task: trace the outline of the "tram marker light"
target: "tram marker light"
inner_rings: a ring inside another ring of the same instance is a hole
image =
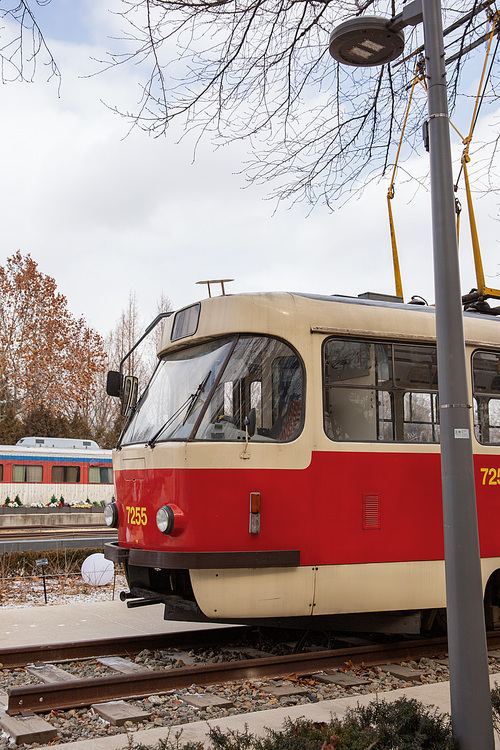
[[[260,522],[261,500],[261,492],[250,492],[250,504],[249,527],[249,533],[254,534],[260,533]]]
[[[107,527],[114,528],[118,527],[119,523],[119,517],[117,505],[115,503],[111,503],[104,507],[104,520]]]
[[[171,534],[174,528],[174,521],[175,519],[173,509],[169,506],[164,506],[158,510],[156,517],[156,523],[159,531],[164,534],[168,535]]]
[[[254,514],[256,513],[260,513],[261,507],[261,492],[250,492],[250,512]]]

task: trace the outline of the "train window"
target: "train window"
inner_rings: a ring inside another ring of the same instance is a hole
[[[403,388],[425,390],[431,390],[437,388],[437,368],[436,351],[434,347],[411,345],[403,345],[395,344],[393,348],[394,350],[394,381],[396,386]]]
[[[408,392],[404,394],[404,409],[403,413],[404,429],[404,442],[439,442],[438,405],[437,393]]]
[[[43,467],[35,465],[13,465],[13,482],[40,483],[43,481]]]
[[[250,408],[255,409],[256,415],[256,425],[259,429],[262,425],[261,419],[262,413],[262,381],[255,380],[250,383]]]
[[[123,436],[122,444],[163,441],[177,439],[188,439],[193,431],[205,403],[235,343],[234,339],[224,339],[219,341],[194,346],[165,356],[160,362]]]
[[[377,418],[378,422],[377,429],[377,435],[381,435],[380,439],[387,442],[387,441],[395,441],[393,410],[393,400],[390,393],[386,391],[377,391]]]
[[[122,444],[192,439],[203,440],[226,440],[245,441],[245,420],[251,410],[255,408],[257,429],[252,441],[284,441],[294,439],[301,430],[303,414],[303,371],[299,358],[287,344],[269,337],[238,336],[194,346],[166,355],[161,361],[122,439]]]
[[[336,339],[326,340],[323,354],[325,431],[331,439],[340,441],[439,442],[439,421],[437,403],[437,360],[435,347],[405,344]]]
[[[325,415],[325,425],[328,436],[335,440],[349,440],[372,441],[378,440],[389,441],[395,441],[393,410],[393,400],[390,392],[365,389],[343,389],[341,390],[331,390],[327,396],[328,406]],[[334,415],[333,420],[330,415]]]
[[[0,482],[4,481],[3,480],[3,464],[0,464]]]
[[[89,469],[89,484],[113,484],[113,475],[112,468],[110,467],[91,466]]]
[[[65,483],[80,483],[80,467],[76,466],[53,466],[51,472],[51,482],[60,484]]]
[[[171,335],[171,341],[175,341],[182,338],[193,335],[197,330],[200,312],[200,303],[197,303],[177,312],[174,318]]]
[[[391,350],[389,346],[384,344],[373,344],[361,341],[346,341],[333,339],[328,342],[328,351],[325,365],[327,378],[330,383],[339,382],[346,384],[350,383],[356,386],[381,385],[389,380]]]
[[[208,440],[245,441],[245,419],[251,410],[255,408],[256,420],[256,431],[251,441],[264,442],[284,442],[294,439],[301,432],[303,417],[303,382],[302,367],[298,357],[284,342],[268,337],[241,336],[230,356],[221,377],[207,406],[202,420],[196,434],[197,439]],[[230,415],[226,409],[229,402],[233,407]],[[232,395],[228,399],[229,389]]]
[[[474,413],[474,428],[476,439],[483,444],[500,444],[500,354],[495,352],[479,352],[474,353],[472,361],[473,367]]]
[[[233,396],[233,390],[234,386],[231,381],[228,381],[223,384],[224,393],[223,396],[223,415],[227,417],[233,417],[233,405],[234,401]]]

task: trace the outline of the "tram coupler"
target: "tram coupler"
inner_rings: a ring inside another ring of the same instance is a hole
[[[126,600],[136,598],[132,592],[128,591],[120,591],[119,596],[120,601],[125,602]]]
[[[158,598],[142,598],[138,599],[131,599],[127,601],[127,608],[133,608],[147,606],[162,603],[164,603],[162,599]]]

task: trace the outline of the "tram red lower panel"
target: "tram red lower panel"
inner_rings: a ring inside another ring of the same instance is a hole
[[[303,470],[233,469],[167,469],[146,471],[132,482],[126,471],[115,472],[120,519],[119,542],[128,547],[189,552],[199,551],[300,550],[301,565],[322,565],[440,559],[444,556],[439,454],[314,452],[309,467]],[[499,555],[497,527],[500,520],[500,479],[495,456],[477,456],[476,461],[476,480],[482,556],[489,557]],[[156,527],[155,516],[160,506],[174,503],[185,515],[185,529],[177,536],[163,536]],[[261,492],[261,532],[249,534],[249,498],[251,492]]]

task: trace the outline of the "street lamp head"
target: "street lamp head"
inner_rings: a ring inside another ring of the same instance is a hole
[[[390,20],[378,17],[369,16],[353,18],[339,25],[332,33],[330,37],[329,51],[332,57],[339,62],[356,67],[365,67],[378,66],[392,61],[401,55],[404,48],[404,31],[394,31],[390,26]]]

